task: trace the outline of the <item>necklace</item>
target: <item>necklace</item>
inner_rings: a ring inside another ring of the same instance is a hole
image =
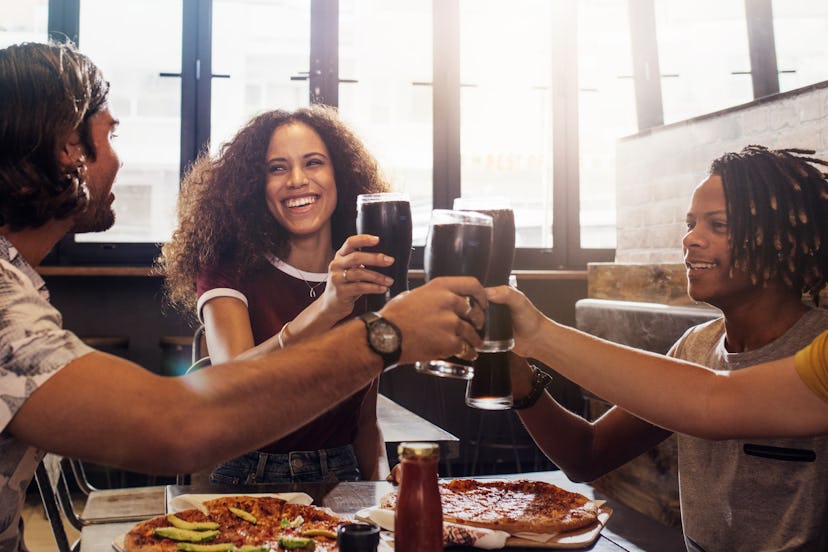
[[[293,266],[288,264],[271,254],[267,254],[266,257],[269,262],[277,269],[290,275],[302,279],[308,287],[309,291],[309,297],[314,300],[318,295],[316,291],[317,288],[326,282],[326,278],[314,284],[310,283],[305,276],[303,271]]]
[[[320,281],[315,284],[311,284],[304,276],[303,272],[297,269],[297,272],[301,278],[309,288],[309,297],[314,300],[317,296],[316,289],[320,286],[325,283],[325,280]]]

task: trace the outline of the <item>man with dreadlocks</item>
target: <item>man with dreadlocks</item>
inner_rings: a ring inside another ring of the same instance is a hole
[[[808,293],[816,304],[826,283],[828,252],[825,246],[828,221],[828,182],[817,166],[827,165],[807,150],[773,150],[751,145],[736,153],[726,154],[712,162],[709,176],[693,191],[683,245],[690,297],[721,309],[723,317],[689,329],[667,354],[726,374],[766,362],[761,370],[793,369],[791,357],[828,328],[828,311],[805,304],[803,294]],[[680,498],[686,546],[690,551],[828,550],[828,436],[801,438],[775,438],[783,434],[812,435],[825,432],[825,421],[792,432],[780,427],[759,433],[773,438],[740,438],[751,434],[732,427],[730,431],[700,430],[701,437],[678,432]],[[513,392],[518,403],[526,395],[534,400],[523,402],[520,417],[544,453],[573,480],[591,480],[631,460],[671,435],[653,416],[638,417],[616,405],[593,424],[569,412],[543,391],[543,377],[518,358],[512,365]],[[649,382],[647,370],[622,371],[621,365],[652,362],[654,356],[612,347],[544,319],[520,293],[503,287],[487,290],[490,301],[508,303],[513,312],[517,354],[541,360],[577,381],[580,368],[593,373],[592,385],[615,368],[616,382],[627,377],[643,386]],[[661,410],[669,409],[670,395],[697,391],[696,403],[724,402],[709,385],[678,387],[653,384],[648,389],[661,394]],[[803,402],[790,408],[824,408],[816,394],[785,393],[787,397]],[[743,416],[749,397],[733,396],[727,418]],[[606,383],[601,389],[609,394],[623,386]],[[664,360],[662,366],[698,369]],[[770,408],[785,402],[752,405],[753,409]]]

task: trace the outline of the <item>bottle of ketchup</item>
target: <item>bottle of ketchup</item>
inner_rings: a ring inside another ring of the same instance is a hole
[[[400,465],[400,478],[394,525],[394,552],[441,552],[443,548],[442,510],[438,485],[437,466],[439,458],[439,446],[435,443],[403,443],[398,446]]]

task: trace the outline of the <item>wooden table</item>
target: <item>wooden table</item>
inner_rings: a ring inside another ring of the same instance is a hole
[[[566,489],[579,492],[591,498],[606,500],[613,513],[598,539],[588,550],[600,552],[684,550],[684,545],[680,529],[665,527],[649,518],[601,494],[588,485],[572,483],[559,471],[517,474],[497,477],[514,479],[521,478],[545,481],[556,484]],[[358,482],[266,485],[257,487],[181,486],[168,486],[166,493],[168,499],[183,493],[204,493],[231,492],[235,494],[247,492],[305,492],[314,498],[314,504],[328,507],[339,514],[352,515],[363,508],[376,505],[381,497],[393,488],[388,482],[365,481]],[[83,528],[81,535],[81,552],[112,552],[112,543],[132,527],[135,522],[90,525]],[[509,552],[537,552],[538,548],[509,548]],[[457,546],[449,549],[463,552],[480,551],[474,548]]]
[[[389,449],[395,449],[400,442],[409,441],[437,442],[441,448],[441,459],[454,459],[460,456],[459,438],[447,431],[410,411],[383,395],[378,394],[377,413],[378,422],[386,444],[390,445]],[[389,459],[394,465],[396,458],[396,454],[389,453]]]

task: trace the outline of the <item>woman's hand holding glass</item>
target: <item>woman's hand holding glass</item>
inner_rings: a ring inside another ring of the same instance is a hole
[[[327,280],[325,291],[320,298],[325,311],[329,312],[339,320],[351,314],[355,303],[362,295],[385,293],[393,283],[394,279],[373,270],[369,267],[389,267],[395,262],[394,258],[384,254],[367,252],[359,249],[376,245],[380,242],[378,237],[365,234],[350,236],[336,253],[334,259],[329,263]]]
[[[358,233],[378,236],[380,240],[379,245],[367,249],[376,252],[381,252],[394,257],[396,262],[390,267],[379,271],[395,280],[388,290],[381,294],[371,294],[366,297],[367,310],[376,311],[382,308],[388,300],[401,293],[408,290],[408,269],[412,248],[412,222],[410,201],[407,193],[395,192],[381,192],[383,193],[361,194],[357,196],[357,211],[356,228]]]

